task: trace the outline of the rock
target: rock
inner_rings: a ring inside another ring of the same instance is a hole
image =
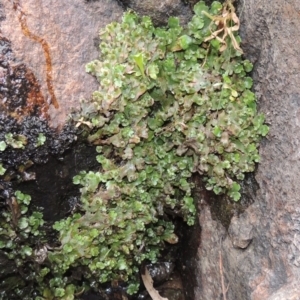
[[[152,19],[155,25],[163,25],[167,24],[169,16],[174,16],[179,17],[182,24],[186,24],[192,17],[192,11],[189,5],[184,3],[184,1],[180,0],[163,0],[158,2],[150,0],[121,0],[124,5],[142,15],[150,16]]]
[[[90,97],[91,93],[96,90],[98,85],[95,79],[85,72],[85,64],[99,56],[97,41],[99,29],[113,21],[120,20],[124,9],[116,1],[106,0],[96,1],[50,0],[37,1],[33,0],[19,0],[12,1],[0,0],[0,21],[1,35],[11,40],[11,47],[15,57],[14,61],[15,65],[25,64],[28,70],[34,74],[40,84],[42,93],[47,102],[51,103],[52,97],[47,80],[45,53],[40,42],[25,34],[21,27],[20,16],[32,35],[44,40],[48,45],[52,68],[52,81],[53,91],[59,105],[58,110],[51,104],[49,111],[51,122],[54,126],[62,125],[73,108],[78,108],[80,99]]]
[[[160,283],[166,281],[171,275],[174,270],[175,264],[171,262],[159,262],[155,263],[151,263],[146,265],[146,267],[148,270],[150,275],[154,282],[155,283]]]
[[[19,120],[23,120],[26,116],[37,115],[44,119],[49,119],[48,112],[49,106],[43,95],[39,84],[33,72],[22,63],[18,64],[15,61],[10,41],[4,37],[0,37],[0,107],[0,111],[5,113]]]
[[[212,220],[210,208],[204,200],[200,206],[199,222],[201,227],[201,243],[198,249],[196,278],[198,282],[193,299],[205,300],[218,299],[222,297],[219,262],[219,250],[222,254],[225,285],[229,284],[227,299],[273,300],[277,299],[292,300],[300,299],[300,186],[299,182],[300,172],[300,154],[299,150],[300,138],[300,78],[299,74],[300,60],[299,52],[300,46],[300,2],[279,0],[269,1],[250,1],[240,1],[242,47],[246,56],[254,63],[253,79],[260,110],[265,113],[270,127],[270,133],[261,143],[260,152],[261,160],[256,173],[256,179],[260,188],[254,198],[254,202],[238,217],[233,217],[228,232],[218,219]],[[253,240],[245,249],[246,240]],[[235,243],[240,246],[234,248]]]
[[[249,225],[249,220],[245,218],[244,219],[242,214],[239,218],[235,216],[232,218],[229,229],[228,230],[229,237],[234,247],[243,249],[247,248],[250,243],[252,240],[253,236],[252,231],[253,227],[250,223]]]
[[[187,299],[185,297],[180,274],[177,273],[177,272],[173,272],[175,273],[172,273],[172,277],[170,279],[163,283],[158,285],[154,284],[154,288],[159,292],[160,296],[170,300],[183,300]],[[149,300],[153,299],[147,294],[149,293],[145,291],[143,294],[143,292],[136,298],[139,300],[143,299],[145,300]]]

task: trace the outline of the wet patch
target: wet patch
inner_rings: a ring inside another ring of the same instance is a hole
[[[44,119],[48,119],[48,112],[49,106],[41,91],[41,88],[33,72],[23,64],[16,64],[11,47],[10,41],[4,37],[0,37],[0,111],[21,121],[25,116],[38,116]]]
[[[0,115],[0,141],[5,140],[5,136],[12,132],[16,135],[22,135],[26,140],[26,144],[23,149],[14,148],[10,146],[0,153],[0,161],[7,171],[0,178],[0,198],[1,222],[5,222],[1,213],[11,210],[10,204],[14,198],[16,189],[31,196],[31,203],[28,213],[39,211],[43,213],[44,225],[42,229],[46,236],[26,240],[26,244],[30,245],[34,250],[45,244],[57,246],[57,232],[51,228],[54,222],[67,216],[77,207],[80,195],[78,187],[73,184],[72,179],[79,171],[86,169],[92,170],[98,167],[95,148],[89,146],[81,141],[76,141],[76,130],[71,124],[65,126],[59,133],[49,127],[45,120],[34,117],[26,117],[21,124],[9,116]],[[14,250],[8,251],[0,249],[0,260],[2,268],[0,274],[0,299],[30,299],[27,297],[34,297],[35,283],[35,273],[39,268],[32,258],[25,259],[22,263],[18,265],[19,258],[9,260],[9,254],[13,255]],[[37,137],[41,132],[47,138],[41,146],[36,145]],[[17,249],[23,245],[18,236],[15,241]]]

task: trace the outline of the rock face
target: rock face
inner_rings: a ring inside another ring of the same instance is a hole
[[[1,35],[11,41],[11,46],[14,57],[13,61],[15,65],[25,64],[34,74],[40,84],[43,95],[47,102],[52,104],[53,96],[49,87],[47,76],[49,66],[43,45],[47,44],[52,68],[51,72],[53,93],[58,102],[59,108],[50,105],[49,111],[51,122],[54,126],[63,124],[73,107],[77,107],[81,98],[88,98],[97,87],[96,79],[85,73],[85,64],[98,57],[98,47],[94,40],[98,38],[98,31],[107,24],[122,17],[123,9],[116,1],[109,0],[93,1],[77,0],[79,1],[67,0],[62,1],[56,0],[16,0],[12,1],[0,0],[1,25]]]
[[[122,3],[129,8],[130,8],[142,15],[146,15],[151,17],[155,25],[163,25],[167,24],[169,16],[174,16],[179,17],[182,24],[186,24],[190,20],[192,16],[192,11],[188,2],[184,3],[184,1],[180,0],[166,0],[160,1],[146,0],[140,1],[142,0],[121,0]]]
[[[217,219],[213,220],[210,207],[203,200],[200,206],[199,220],[201,228],[201,244],[198,249],[197,270],[197,286],[194,299],[205,300],[222,299],[222,293],[220,265],[220,252],[224,270],[225,290],[228,285],[227,299],[273,300],[277,299],[292,300],[300,299],[300,183],[300,154],[299,150],[300,136],[300,77],[299,73],[300,61],[299,51],[300,47],[300,2],[279,0],[269,1],[240,1],[239,7],[244,53],[254,64],[253,78],[255,91],[258,97],[259,107],[267,115],[267,121],[270,125],[270,133],[262,143],[260,148],[261,160],[256,174],[256,178],[259,188],[252,204],[241,214],[232,218],[228,231]]]

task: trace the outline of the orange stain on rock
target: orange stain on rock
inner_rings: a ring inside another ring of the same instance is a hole
[[[52,64],[50,52],[50,48],[46,40],[45,39],[34,34],[28,28],[25,14],[22,10],[20,6],[19,1],[14,1],[13,7],[15,11],[19,13],[18,17],[21,27],[23,34],[34,41],[38,42],[42,47],[43,48],[46,64],[46,78],[47,86],[51,99],[51,103],[56,109],[60,108],[54,91],[52,73]]]
[[[47,119],[49,118],[48,113],[49,106],[47,102],[45,100],[41,92],[40,87],[37,80],[34,75],[30,70],[27,70],[25,77],[26,81],[30,83],[30,88],[27,95],[27,104],[24,108],[24,114],[28,115],[37,113],[36,109],[37,111],[38,109],[38,113],[42,118]]]

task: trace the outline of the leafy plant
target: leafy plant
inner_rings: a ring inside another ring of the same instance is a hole
[[[227,1],[224,7],[218,2],[214,2],[210,9],[201,1],[194,6],[195,15],[186,29],[181,28],[177,19],[170,17],[168,28],[154,28],[149,18],[140,18],[131,12],[125,14],[121,24],[112,23],[100,34],[102,41],[100,45],[101,58],[87,65],[87,71],[95,75],[100,83],[100,87],[93,95],[93,101],[83,104],[82,112],[74,118],[93,129],[89,141],[102,147],[99,151],[103,157],[99,161],[121,170],[125,179],[127,175],[126,170],[131,172],[127,180],[132,181],[138,178],[140,172],[151,166],[160,167],[168,158],[171,163],[161,167],[167,170],[172,166],[177,170],[185,171],[188,179],[193,172],[198,172],[206,177],[207,188],[231,195],[231,190],[237,180],[242,180],[245,172],[251,172],[259,160],[258,143],[261,136],[265,136],[268,131],[262,114],[257,114],[255,96],[251,91],[252,79],[246,75],[252,68],[252,64],[247,60],[243,60],[238,45],[239,38],[228,24],[232,20],[238,24],[233,6]],[[221,22],[225,32],[221,40],[216,29]],[[188,162],[185,167],[179,168],[178,163],[183,161]],[[223,17],[214,16],[222,12]],[[122,160],[122,164],[114,162]]]
[[[0,141],[0,151],[4,151],[6,149],[7,145],[5,142],[6,141]]]
[[[7,199],[8,209],[6,210],[2,209],[0,213],[0,248],[1,256],[4,260],[3,267],[4,271],[7,267],[7,265],[13,266],[12,270],[20,268],[27,270],[26,280],[31,281],[36,281],[35,275],[36,267],[38,262],[37,251],[39,244],[44,242],[44,232],[42,228],[44,222],[42,213],[38,211],[29,212],[29,208],[31,200],[30,196],[18,190],[13,195]],[[23,278],[16,275],[12,271],[7,280],[4,278],[1,284],[1,288],[6,287],[5,293],[1,296],[11,296],[9,293],[13,291],[20,296],[24,296],[22,289],[26,284]],[[9,287],[6,281],[10,278],[11,280]]]
[[[10,259],[14,259],[17,265],[20,259],[25,259],[32,256],[33,252],[32,245],[34,245],[33,236],[43,235],[40,229],[44,222],[42,213],[35,211],[29,217],[27,213],[29,204],[31,200],[30,196],[19,191],[15,191],[15,196],[13,196],[8,200],[9,210],[7,211],[2,211],[0,217],[0,249],[3,249],[3,253]]]
[[[11,146],[13,148],[19,149],[19,148],[23,149],[27,143],[27,140],[25,136],[23,135],[14,135],[11,133],[9,133],[5,135],[5,140],[6,144]],[[6,149],[4,147],[4,149],[2,151]]]
[[[4,175],[6,171],[6,169],[4,168],[2,163],[0,163],[0,176]]]
[[[63,274],[71,267],[85,266],[97,281],[122,280],[132,282],[131,292],[136,291],[136,276],[140,263],[146,259],[155,262],[166,241],[176,241],[173,224],[166,211],[176,211],[189,225],[193,224],[196,210],[191,193],[193,186],[190,179],[194,172],[202,174],[208,190],[212,190],[217,194],[227,193],[234,201],[238,201],[240,197],[238,180],[243,180],[245,172],[251,172],[259,160],[258,145],[260,137],[266,135],[268,131],[263,115],[257,113],[255,95],[251,92],[252,80],[246,75],[252,68],[252,63],[242,59],[235,28],[223,23],[225,35],[219,39],[217,28],[221,19],[213,16],[233,8],[216,2],[209,8],[201,0],[195,7],[195,15],[185,30],[181,27],[177,18],[170,17],[167,28],[154,28],[149,17],[139,17],[133,12],[125,12],[122,23],[111,23],[101,32],[100,59],[87,64],[86,70],[97,77],[100,84],[92,99],[82,104],[82,111],[72,116],[79,124],[89,128],[89,141],[97,146],[97,159],[101,166],[99,172],[85,171],[74,177],[74,184],[81,184],[81,211],[55,224],[54,228],[60,232],[61,250],[50,253],[49,258],[55,268],[56,274]],[[224,22],[237,21],[234,11]]]
[[[7,239],[9,245],[11,244],[11,240],[18,236],[19,241],[23,244],[23,240],[28,238],[29,234],[30,235],[36,236],[42,233],[39,230],[44,223],[43,218],[43,214],[37,211],[33,212],[29,217],[27,213],[31,200],[30,196],[21,192],[18,189],[15,193],[15,196],[13,196],[8,200],[9,211],[1,211],[1,229],[0,236],[2,236],[2,242]],[[5,248],[5,244],[2,243],[3,247]],[[28,249],[28,245],[24,247]]]

